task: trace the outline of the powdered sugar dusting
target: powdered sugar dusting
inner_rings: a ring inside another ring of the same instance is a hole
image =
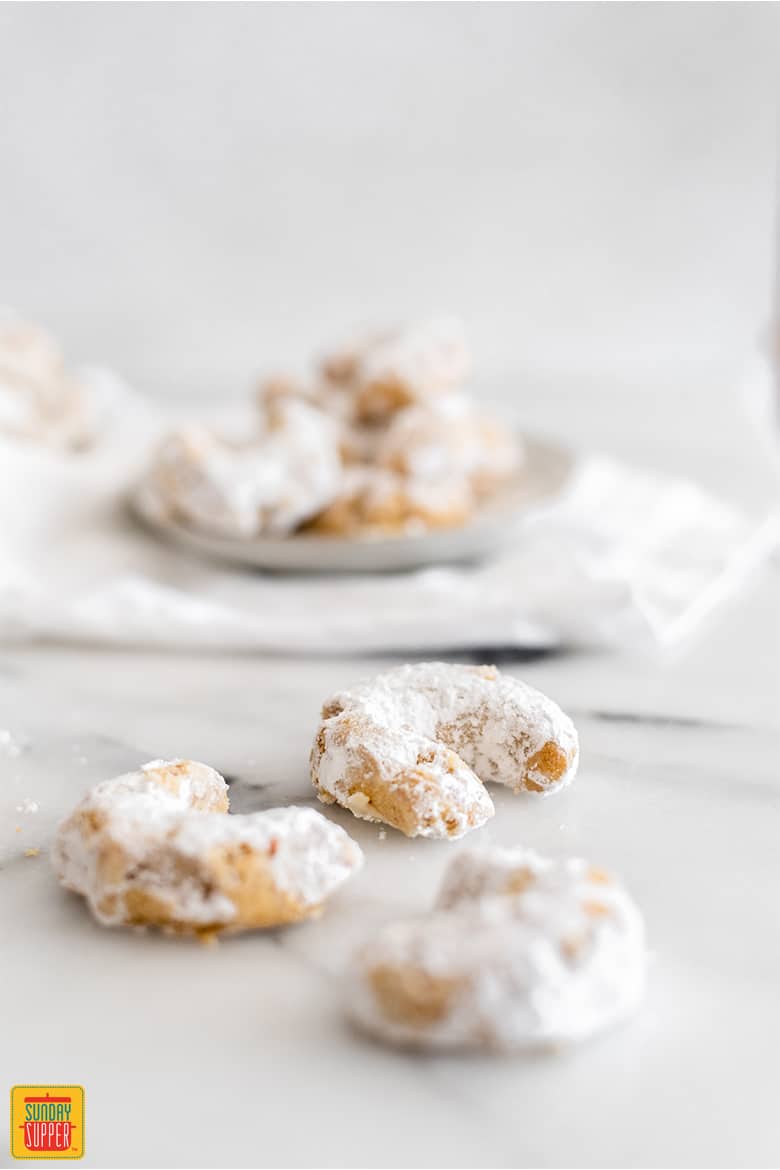
[[[22,320],[7,309],[0,312],[0,433],[58,448],[69,449],[85,446],[95,437],[95,407],[87,387],[68,371],[59,346],[43,329]]]
[[[578,858],[554,862],[522,849],[459,854],[449,869],[436,909],[428,916],[391,925],[366,945],[358,958],[351,990],[351,1014],[364,1027],[390,1042],[442,1048],[520,1049],[581,1040],[613,1024],[635,1009],[643,994],[646,958],[642,917],[628,893],[612,878]]]
[[[312,778],[322,796],[335,800],[368,819],[387,819],[376,815],[375,804],[355,803],[354,794],[369,761],[378,782],[391,788],[411,771],[423,771],[435,782],[420,792],[430,797],[420,808],[420,836],[457,836],[492,816],[493,808],[482,783],[488,781],[548,793],[569,784],[577,769],[578,743],[573,723],[550,698],[519,680],[488,667],[479,668],[440,662],[401,666],[334,695],[323,707],[323,718],[312,753]],[[444,832],[436,813],[439,804],[458,807],[462,813],[456,831]],[[552,771],[546,759],[551,744],[557,754]]]
[[[172,516],[205,529],[232,536],[250,537],[261,532],[288,533],[330,503],[338,494],[341,478],[338,427],[323,412],[301,399],[289,398],[270,403],[265,424],[258,434],[239,442],[224,438],[204,426],[191,425],[169,435],[160,446],[137,496],[144,511],[158,517]]]
[[[373,384],[394,383],[407,387],[414,398],[446,390],[463,381],[470,371],[470,356],[462,325],[456,318],[441,317],[411,325],[380,337],[365,345],[359,355],[358,381],[370,388]]]
[[[362,854],[342,829],[311,808],[291,806],[250,814],[225,817],[215,814],[188,817],[182,820],[170,844],[182,854],[198,858],[208,849],[225,845],[246,845],[269,857],[269,867],[275,884],[306,907],[317,906],[362,863]]]
[[[386,429],[377,447],[376,457],[379,464],[407,474],[423,484],[442,478],[460,477],[482,491],[511,475],[520,464],[521,452],[517,439],[501,425],[478,412],[465,396],[451,394],[425,406],[413,406],[397,413]]]
[[[292,807],[242,816],[226,816],[228,799],[226,781],[213,769],[196,761],[152,761],[136,771],[96,785],[59,829],[52,852],[53,865],[63,885],[85,897],[97,919],[106,924],[119,924],[128,920],[128,899],[139,891],[167,908],[168,919],[183,927],[242,925],[238,900],[223,890],[210,860],[227,852],[260,858],[271,894],[289,900],[301,917],[322,903],[362,862],[362,853],[345,832],[312,809]]]

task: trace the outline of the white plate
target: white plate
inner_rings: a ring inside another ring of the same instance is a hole
[[[169,518],[160,518],[145,507],[141,493],[132,494],[129,501],[135,514],[161,537],[217,560],[272,570],[303,572],[365,572],[402,570],[430,565],[478,560],[501,546],[512,532],[513,526],[533,506],[550,499],[561,490],[573,466],[573,457],[564,447],[523,435],[525,461],[515,477],[482,506],[468,524],[455,528],[391,536],[384,535],[349,538],[303,533],[286,536],[260,536],[243,539],[208,532]]]

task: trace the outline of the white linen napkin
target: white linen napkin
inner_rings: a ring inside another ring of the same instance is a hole
[[[305,652],[399,652],[595,644],[659,646],[674,643],[692,631],[711,609],[738,590],[749,574],[778,544],[778,523],[775,514],[748,515],[686,481],[637,470],[602,456],[580,456],[560,498],[528,513],[503,553],[478,566],[428,569],[388,576],[290,577],[220,566],[169,547],[144,531],[128,514],[125,498],[164,420],[106,371],[92,371],[91,376],[112,404],[112,419],[101,442],[90,453],[66,454],[0,438],[0,637],[9,640],[40,638],[122,645]]]

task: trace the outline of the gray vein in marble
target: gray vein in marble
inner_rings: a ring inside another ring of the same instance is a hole
[[[585,710],[578,712],[573,712],[571,717],[583,719],[592,719],[600,722],[645,725],[655,727],[685,728],[729,731],[746,729],[744,725],[728,722],[660,713],[651,713],[620,711]]]

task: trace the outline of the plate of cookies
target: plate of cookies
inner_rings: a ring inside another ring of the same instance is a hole
[[[438,319],[415,326],[363,333],[324,356],[306,381],[274,376],[259,386],[251,423],[238,431],[204,423],[182,425],[162,438],[129,502],[137,516],[163,538],[213,558],[271,570],[312,572],[401,570],[435,564],[479,559],[503,545],[528,509],[553,497],[563,488],[572,468],[572,456],[559,445],[518,433],[481,409],[464,387],[470,372],[469,352],[457,321]]]

